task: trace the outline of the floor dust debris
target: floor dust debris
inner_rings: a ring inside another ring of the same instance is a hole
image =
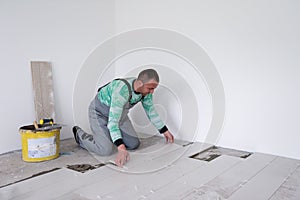
[[[211,161],[218,157],[222,155],[234,156],[235,157],[245,158],[249,157],[252,153],[244,151],[236,150],[232,149],[213,146],[205,151],[197,153],[191,156],[190,158],[192,158],[205,161]]]
[[[95,169],[106,165],[102,163],[94,165],[86,164],[79,164],[71,165],[67,165],[68,170],[69,169],[83,173],[87,172],[86,171]]]

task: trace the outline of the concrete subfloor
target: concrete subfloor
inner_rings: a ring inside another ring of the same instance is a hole
[[[272,155],[257,153],[245,156],[248,152],[242,152],[219,149],[216,157],[216,149],[212,149],[210,144],[192,143],[177,140],[174,144],[164,144],[164,138],[155,136],[142,139],[141,146],[138,150],[130,152],[131,160],[122,169],[110,164],[103,164],[114,159],[114,155],[107,157],[100,157],[92,154],[81,148],[71,139],[61,140],[60,156],[56,159],[42,162],[32,163],[22,161],[21,151],[16,151],[0,155],[0,199],[104,199],[220,199],[241,199],[245,200],[262,199],[278,200],[283,199],[296,200],[300,199],[300,161]],[[67,167],[75,165],[81,169],[87,166],[92,166],[92,168],[82,172],[75,171]],[[204,151],[203,155],[198,153]]]

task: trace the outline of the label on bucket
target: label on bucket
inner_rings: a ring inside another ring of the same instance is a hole
[[[44,138],[28,139],[28,157],[31,158],[39,158],[52,156],[56,154],[56,136],[52,136],[54,137]]]

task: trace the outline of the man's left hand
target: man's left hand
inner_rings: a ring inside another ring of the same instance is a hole
[[[164,132],[163,134],[166,139],[166,143],[173,143],[174,141],[174,136],[168,131]]]

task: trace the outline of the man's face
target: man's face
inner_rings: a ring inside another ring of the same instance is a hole
[[[141,89],[141,92],[142,96],[145,96],[151,93],[152,95],[154,91],[158,85],[158,83],[154,80],[153,79],[148,82],[144,84],[143,85]]]

